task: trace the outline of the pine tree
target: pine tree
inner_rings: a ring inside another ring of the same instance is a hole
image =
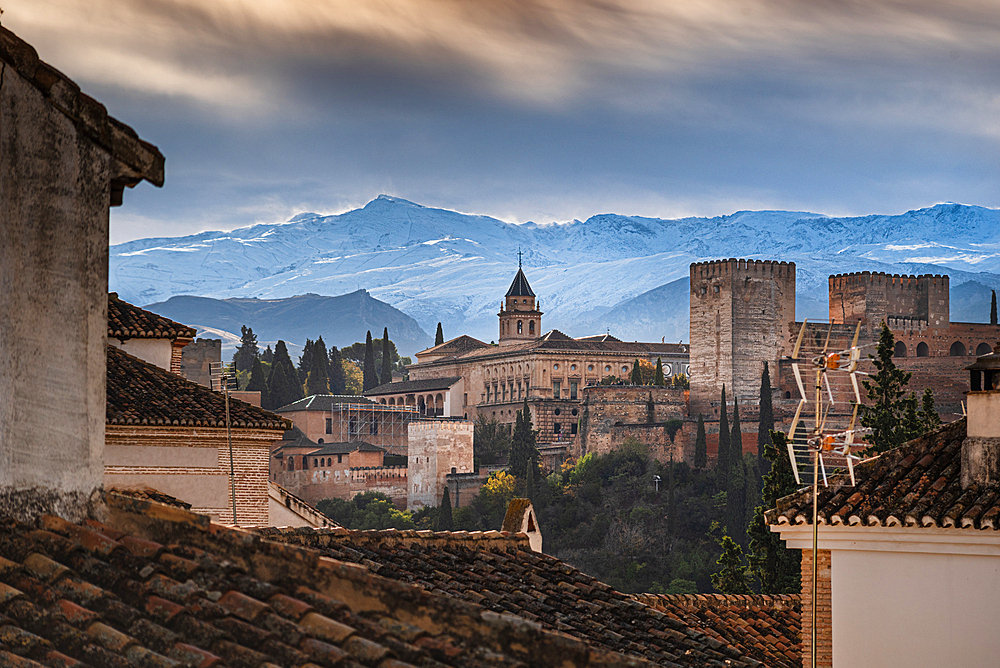
[[[765,519],[764,512],[776,506],[777,500],[795,492],[797,487],[787,451],[786,436],[776,431],[771,433],[771,442],[765,446],[765,457],[771,464],[769,473],[765,475],[760,504],[756,508],[748,530],[750,568],[760,585],[760,592],[764,594],[793,594],[800,592],[800,571],[801,551],[786,548],[779,535],[771,531]]]
[[[311,367],[308,373],[306,384],[306,395],[326,394],[330,393],[328,373],[329,367],[329,363],[325,346],[321,336],[313,343],[311,359]]]
[[[274,353],[274,360],[271,371],[268,377],[267,391],[271,409],[276,409],[303,398],[303,387],[298,381],[298,377],[289,355],[284,341],[279,340],[276,345]]]
[[[441,504],[438,510],[437,520],[435,526],[435,531],[452,531],[453,527],[453,518],[449,487],[445,485]]]
[[[657,386],[665,386],[666,382],[663,371],[662,363],[662,359],[658,357],[656,368],[654,374],[654,379],[653,384]]]
[[[442,322],[438,322],[436,332],[434,345],[436,346],[444,343],[444,338],[442,326]]]
[[[870,404],[862,407],[861,418],[861,425],[872,430],[867,440],[873,453],[880,453],[900,445],[906,440],[906,433],[902,425],[903,412],[906,408],[905,388],[912,374],[898,369],[893,362],[894,344],[894,337],[890,329],[883,323],[875,356],[869,356],[873,361],[876,372],[863,382]]]
[[[997,301],[996,294],[996,290],[991,290],[992,295],[991,298],[990,325],[997,325],[998,323]]]
[[[254,360],[259,357],[259,350],[257,346],[257,338],[252,329],[245,326],[241,326],[241,342],[234,354],[233,359],[233,363],[237,371],[247,371],[251,369]]]
[[[743,552],[739,545],[729,536],[724,532],[721,538],[717,540],[722,552],[716,563],[721,567],[719,571],[711,575],[712,585],[721,593],[731,595],[739,594],[743,595],[752,593],[748,582],[749,578],[748,569],[743,563]]]
[[[346,379],[343,367],[343,360],[341,354],[336,346],[331,346],[328,355],[328,377],[330,390],[331,394],[340,395],[346,394]]]
[[[264,351],[260,356],[262,361],[268,364],[273,364],[274,354],[269,344]]]
[[[260,358],[256,358],[253,362],[250,373],[250,380],[246,388],[247,391],[257,391],[261,392],[261,406],[266,407],[270,405],[267,396],[267,391],[266,378]]]
[[[384,384],[392,382],[392,361],[390,349],[390,343],[387,328],[384,328],[380,380],[382,384]]]
[[[508,464],[508,469],[512,475],[522,478],[526,476],[528,466],[537,467],[540,456],[536,446],[537,431],[532,429],[530,411],[526,398],[522,410],[517,412],[514,429],[511,441],[511,449]]]
[[[372,337],[369,330],[366,335],[365,354],[363,365],[363,391],[369,390],[379,385],[379,381],[375,365]]]
[[[923,434],[937,429],[942,422],[936,409],[932,388],[926,388],[921,399],[921,408],[919,412],[919,418],[922,426]]]
[[[911,392],[904,400],[900,429],[902,442],[906,442],[918,437],[923,433],[922,422],[919,415],[918,408],[918,400],[915,393]]]
[[[725,389],[723,384],[721,396],[719,439],[716,467],[717,484],[720,491],[729,491],[728,479],[730,470],[732,464],[730,447],[731,435],[728,419],[728,412]]]
[[[646,403],[646,420],[647,424],[651,424],[655,423],[655,404],[650,391]]]
[[[313,363],[313,353],[314,341],[307,338],[302,351],[297,368],[297,373],[300,384],[305,385],[308,375]]]
[[[707,465],[707,440],[705,430],[703,415],[699,414],[695,445],[694,460],[694,465],[696,469],[704,469]]]
[[[631,372],[630,383],[633,385],[643,385],[641,370],[638,359],[636,358]]]
[[[765,361],[761,379],[759,399],[759,416],[757,440],[758,446],[758,453],[757,470],[761,476],[766,475],[770,468],[770,463],[764,456],[766,445],[770,443],[770,434],[774,427],[774,420],[770,379],[768,362]]]

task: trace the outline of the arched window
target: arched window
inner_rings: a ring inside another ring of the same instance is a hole
[[[295,470],[295,466],[294,457],[290,456],[289,455],[287,463],[288,471],[293,471]]]
[[[967,355],[967,350],[964,344],[959,341],[955,341],[951,346],[949,354],[951,356],[963,356]]]
[[[986,355],[992,353],[992,349],[990,345],[986,343],[980,343],[976,349],[976,355],[981,356]]]
[[[517,321],[517,334],[522,334],[522,321]]]
[[[917,344],[916,353],[918,357],[925,357],[929,356],[929,347],[925,342],[921,342]]]
[[[529,334],[534,334],[535,332],[535,323],[532,319],[532,321],[529,321]]]
[[[906,343],[900,341],[895,344],[894,350],[893,357],[904,358],[906,357]]]
[[[785,399],[791,399],[791,393],[790,391],[786,391],[785,394]]]
[[[302,459],[302,469],[305,470],[309,468],[308,460],[308,456],[303,456]]]

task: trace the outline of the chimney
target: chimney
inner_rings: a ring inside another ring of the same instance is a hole
[[[974,484],[985,485],[1000,481],[1000,343],[991,353],[978,358],[976,362],[967,368],[970,372],[970,389],[967,393],[967,436],[962,445],[961,481],[963,490]]]

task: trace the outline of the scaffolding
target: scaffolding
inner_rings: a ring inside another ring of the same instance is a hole
[[[351,442],[362,441],[385,449],[387,454],[398,455],[407,455],[408,424],[421,417],[419,407],[410,405],[389,405],[373,403],[342,403],[331,406],[331,432],[338,437],[340,442]]]

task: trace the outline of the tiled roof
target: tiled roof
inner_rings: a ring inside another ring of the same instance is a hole
[[[275,409],[275,412],[282,413],[300,411],[330,411],[333,406],[345,403],[373,403],[371,400],[361,396],[353,395],[311,395],[285,406]]]
[[[108,424],[219,427],[225,427],[225,400],[223,395],[139,359],[109,344],[107,350],[107,389],[106,420]],[[230,397],[230,419],[233,427],[279,430],[286,430],[290,425],[287,419]]]
[[[531,289],[525,276],[520,266],[510,287],[505,296],[507,297],[514,296],[529,296],[534,297],[535,295]]]
[[[10,65],[21,76],[39,90],[52,105],[66,116],[94,143],[104,147],[119,161],[133,170],[134,174],[121,177],[120,186],[133,185],[143,178],[157,186],[162,186],[164,179],[164,157],[155,146],[140,139],[132,128],[109,116],[105,107],[93,98],[81,92],[79,87],[64,74],[46,63],[40,60],[35,49],[5,28],[0,27],[0,60]]]
[[[192,338],[196,337],[196,329],[182,324],[136,306],[118,298],[117,293],[111,292],[108,296],[108,337],[123,340],[135,338],[156,338],[175,339],[179,337]]]
[[[0,521],[0,665],[22,668],[158,668],[191,667],[214,668],[333,668],[441,666],[475,667],[544,665],[609,667],[650,664],[591,647],[574,638],[547,631],[521,618],[491,613],[478,606],[377,576],[364,567],[323,558],[316,552],[268,541],[243,531],[208,524],[207,517],[109,493],[106,523],[73,524],[52,515],[41,518],[38,529],[10,520]]]
[[[355,441],[353,442],[329,443],[320,444],[320,449],[314,452],[308,453],[311,456],[316,456],[336,454],[346,454],[357,451],[362,452],[385,452],[384,448],[362,441]]]
[[[961,484],[961,446],[966,434],[966,422],[964,418],[854,467],[857,487],[852,487],[846,474],[829,479],[829,487],[819,487],[818,514],[820,523],[831,525],[932,527],[999,530],[1000,526],[1000,484],[986,486],[974,485],[963,491]],[[779,500],[776,508],[767,512],[769,524],[810,524],[812,511],[811,488],[807,488]]]
[[[796,595],[738,595],[704,594],[679,595],[635,594],[632,598],[656,609],[694,629],[700,630],[713,639],[730,645],[771,668],[802,668],[801,644],[800,597]]]
[[[553,557],[531,551],[526,539],[496,540],[502,533],[388,531],[349,531],[345,529],[260,529],[265,537],[314,548],[336,560],[362,564],[379,576],[420,586],[423,590],[479,605],[492,613],[516,615],[545,629],[563,632],[602,650],[614,651],[668,666],[757,665],[757,660],[742,656],[739,650],[670,616],[638,602]]]
[[[462,335],[453,339],[419,352],[418,355],[431,354],[458,354],[478,349],[490,347],[490,345],[467,335]]]
[[[433,378],[418,380],[402,381],[383,384],[364,392],[365,396],[420,392],[438,390],[446,390],[459,381],[462,377],[444,377],[440,378]]]

